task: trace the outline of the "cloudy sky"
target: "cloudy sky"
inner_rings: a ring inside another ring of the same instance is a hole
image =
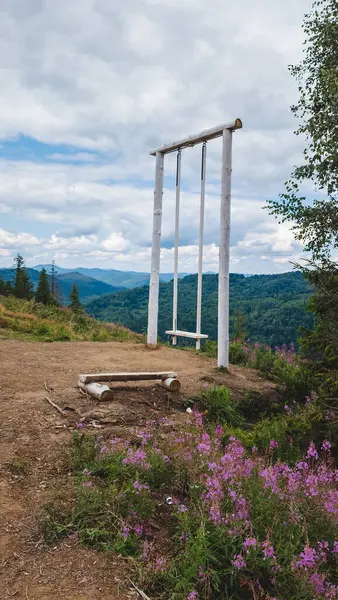
[[[0,266],[10,266],[17,251],[25,255],[28,266],[53,260],[65,267],[87,266],[140,270],[149,269],[152,216],[154,158],[148,155],[152,148],[240,116],[245,127],[234,134],[231,261],[232,272],[263,273],[291,270],[290,261],[300,256],[302,249],[285,225],[280,225],[262,209],[267,199],[276,197],[301,153],[301,141],[292,134],[296,124],[289,107],[297,98],[297,89],[286,66],[300,59],[302,47],[302,18],[311,6],[311,0],[159,0],[0,0]],[[196,271],[199,203],[200,146],[183,152],[180,271]],[[204,270],[218,270],[220,139],[208,143]],[[174,155],[166,156],[163,225],[162,271],[173,271],[174,198]]]

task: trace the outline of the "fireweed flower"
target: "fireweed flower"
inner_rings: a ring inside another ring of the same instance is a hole
[[[306,571],[315,567],[318,559],[317,553],[315,549],[310,547],[308,544],[300,554],[299,560],[295,563],[297,567]]]
[[[335,541],[333,544],[333,551],[334,553],[338,553],[338,541]]]
[[[264,559],[264,560],[269,559],[275,559],[274,547],[272,545],[269,540],[267,540],[262,543],[262,544]]]
[[[197,600],[198,596],[196,592],[194,591],[193,591],[188,595],[187,600]]]
[[[140,538],[143,534],[143,526],[139,524],[138,524],[134,527],[134,531]]]
[[[149,490],[149,486],[145,484],[140,483],[138,480],[136,480],[133,485],[134,489],[136,490],[136,494],[138,494],[143,490]]]
[[[251,549],[249,548],[256,548],[257,544],[257,539],[248,537],[248,539],[247,537],[243,543],[243,546],[247,552]]]
[[[122,535],[125,539],[128,537],[130,531],[130,527],[126,526],[123,528]]]
[[[328,440],[324,440],[324,442],[322,444],[322,450],[325,451],[329,451],[331,448],[331,444]]]
[[[166,571],[166,559],[162,557],[158,557],[155,562],[154,569],[157,572],[162,572]]]
[[[239,570],[244,568],[246,567],[246,563],[242,555],[240,554],[236,555],[232,561],[232,565]]]
[[[318,458],[318,453],[315,446],[313,442],[311,442],[307,452],[307,458],[314,458],[316,461]]]
[[[271,440],[270,443],[270,448],[274,449],[278,448],[278,444],[275,440]]]

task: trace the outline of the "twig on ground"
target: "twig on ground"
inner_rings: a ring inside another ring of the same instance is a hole
[[[140,589],[134,584],[132,580],[130,580],[130,582],[134,588],[139,594],[143,599],[144,600],[150,600],[149,596],[148,596]]]
[[[47,384],[45,380],[44,382],[44,386],[46,390],[49,394],[52,394],[52,390],[47,387]]]
[[[66,412],[62,409],[54,402],[48,397],[46,396],[43,398],[53,407],[61,414],[64,416],[68,416]]]

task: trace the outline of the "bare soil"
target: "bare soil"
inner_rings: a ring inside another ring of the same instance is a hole
[[[71,493],[72,479],[63,457],[77,423],[83,417],[88,430],[107,434],[111,431],[127,430],[130,425],[138,425],[155,415],[167,414],[180,409],[181,398],[170,394],[154,382],[114,386],[115,393],[114,402],[99,404],[76,389],[78,374],[87,372],[118,371],[177,371],[181,384],[181,397],[197,394],[206,382],[228,385],[235,397],[247,390],[258,390],[266,395],[274,394],[274,385],[260,378],[256,371],[232,365],[229,373],[219,373],[214,360],[191,352],[162,347],[151,351],[141,344],[76,342],[72,343],[44,343],[9,340],[0,343],[0,598],[22,600],[51,600],[55,598],[66,600],[110,600],[132,598],[137,594],[129,582],[127,561],[115,555],[101,553],[78,546],[75,541],[67,540],[53,547],[47,547],[43,542],[39,528],[39,518],[42,506],[60,493]],[[67,412],[67,417],[61,416],[45,399],[46,395]]]

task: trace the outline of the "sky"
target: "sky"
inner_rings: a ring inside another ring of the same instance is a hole
[[[244,129],[234,132],[230,270],[242,273],[271,273],[288,271],[302,255],[302,247],[285,223],[280,225],[264,208],[266,201],[277,197],[302,152],[302,140],[292,133],[298,127],[289,106],[297,100],[297,87],[288,70],[288,65],[300,61],[303,41],[302,18],[312,5],[310,0],[159,0],[0,0],[0,266],[11,266],[16,252],[23,253],[28,266],[54,261],[65,268],[81,266],[148,271],[150,266],[155,158],[148,153],[155,148],[207,128],[241,118]],[[179,271],[196,272],[198,251],[200,163],[201,145],[182,152],[182,182]],[[204,249],[204,271],[218,271],[221,142],[218,138],[208,143]],[[175,155],[165,156],[161,271],[173,272],[175,189]]]

